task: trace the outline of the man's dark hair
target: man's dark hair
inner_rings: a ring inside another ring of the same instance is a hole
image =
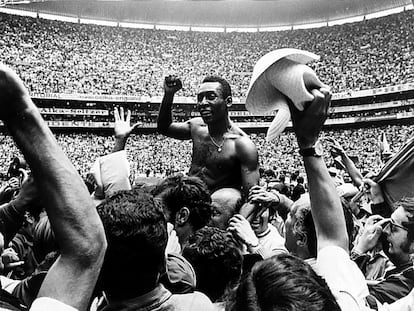
[[[255,264],[252,270],[240,284],[234,296],[229,303],[229,308],[225,310],[237,311],[241,310],[246,311],[255,311],[259,310],[266,311],[276,310],[291,311],[339,311],[340,309],[334,297],[324,279],[316,274],[312,268],[302,260],[290,254],[280,254]]]
[[[231,98],[232,94],[230,84],[224,79],[218,76],[212,75],[213,76],[208,76],[203,79],[202,83],[211,82],[216,82],[220,83],[221,87],[222,95],[223,99],[225,99],[230,96]]]
[[[168,177],[161,182],[151,193],[156,197],[161,198],[169,216],[167,220],[173,222],[176,214],[181,208],[186,207],[190,210],[189,222],[195,230],[202,228],[210,221],[212,213],[210,193],[205,183],[200,178],[192,176],[185,176],[181,174],[179,174]]]
[[[197,289],[207,295],[213,302],[219,300],[225,296],[228,290],[233,289],[239,282],[242,270],[242,265],[243,261],[241,252],[231,233],[214,227],[204,227],[193,234],[189,239],[188,245],[183,249],[183,255],[191,264],[195,271],[197,279]]]
[[[106,293],[116,299],[128,299],[152,290],[157,285],[159,273],[163,272],[165,268],[165,250],[168,238],[166,221],[159,201],[155,200],[153,196],[138,189],[127,191],[120,191],[112,196],[97,207],[98,212],[104,225],[108,246],[100,277],[99,284]]]

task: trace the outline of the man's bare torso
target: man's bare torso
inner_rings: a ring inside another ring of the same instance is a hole
[[[193,147],[192,163],[190,168],[189,175],[199,177],[205,181],[211,191],[221,188],[230,187],[240,189],[242,184],[241,175],[241,169],[239,157],[236,151],[236,145],[242,137],[247,135],[237,127],[233,125],[224,135],[222,139],[212,139],[209,134],[207,126],[200,118],[196,118],[191,121],[191,128]]]

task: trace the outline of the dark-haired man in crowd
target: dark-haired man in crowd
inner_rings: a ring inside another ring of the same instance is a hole
[[[160,283],[160,276],[165,270],[165,251],[167,243],[167,226],[161,203],[151,195],[139,189],[119,191],[96,208],[102,220],[108,242],[108,247],[98,284],[98,288],[104,291],[105,295],[106,305],[102,310],[106,311],[113,310],[144,310],[148,311],[179,310],[212,310],[212,303],[204,294],[197,292],[186,294],[173,294]]]
[[[206,185],[200,178],[193,176],[185,176],[181,174],[177,174],[166,178],[153,189],[152,194],[163,201],[164,205],[164,212],[167,222],[172,224],[178,238],[179,243],[182,247],[186,244],[189,237],[197,230],[205,226],[210,221],[212,212],[211,207],[211,197]]]
[[[256,147],[245,132],[244,132],[229,119],[228,109],[232,104],[232,95],[229,83],[222,78],[215,76],[206,77],[200,86],[197,95],[197,107],[202,117],[193,118],[185,122],[173,122],[171,109],[174,96],[182,87],[182,83],[180,79],[174,76],[167,76],[164,82],[164,89],[165,93],[160,108],[158,120],[158,132],[173,138],[184,140],[192,139],[193,143],[192,163],[188,175],[200,177],[207,185],[211,192],[221,188],[237,188],[247,195],[250,187],[257,184],[259,179],[258,160],[258,155]]]

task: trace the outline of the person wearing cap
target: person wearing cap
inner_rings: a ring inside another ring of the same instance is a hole
[[[180,79],[174,76],[167,76],[164,82],[164,96],[160,107],[157,126],[159,132],[170,137],[183,140],[192,140],[193,146],[192,162],[188,175],[200,177],[207,185],[211,192],[221,188],[235,188],[241,190],[246,196],[251,186],[258,184],[259,174],[258,153],[256,147],[247,134],[230,120],[228,110],[232,103],[231,89],[229,83],[222,78],[215,76],[206,77],[200,85],[197,95],[197,107],[202,117],[193,118],[185,122],[173,122],[171,109],[174,96],[182,87],[182,83]]]

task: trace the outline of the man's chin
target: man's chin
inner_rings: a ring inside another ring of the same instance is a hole
[[[203,119],[204,123],[208,124],[212,122],[212,120],[211,116],[205,116],[203,117],[202,115],[202,121]]]

